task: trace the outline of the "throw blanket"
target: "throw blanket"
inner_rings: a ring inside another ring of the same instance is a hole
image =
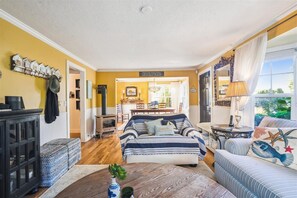
[[[132,117],[126,126],[124,132],[120,137],[121,144],[123,156],[124,160],[128,155],[136,155],[177,154],[197,154],[202,161],[206,154],[206,150],[205,143],[200,132],[193,128],[192,125],[188,119],[184,114],[178,114],[176,115],[172,115],[166,116],[162,115],[158,116],[144,115],[137,115]],[[148,136],[143,134],[147,134],[146,127],[144,121],[157,119],[162,118],[165,120],[174,120],[177,126],[178,131],[178,135],[172,136]]]
[[[127,142],[124,152],[124,157],[128,156],[129,155],[147,155],[170,154],[200,154],[199,146],[197,140],[194,139],[189,137],[185,137],[178,135],[176,136],[150,136],[138,137],[137,139],[133,139]]]

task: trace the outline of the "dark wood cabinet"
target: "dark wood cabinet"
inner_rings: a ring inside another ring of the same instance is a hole
[[[6,112],[0,112],[0,188],[1,197],[22,197],[33,189],[39,186],[40,178],[40,139],[39,135],[40,129],[40,114],[43,109],[31,109],[29,110],[22,110]]]

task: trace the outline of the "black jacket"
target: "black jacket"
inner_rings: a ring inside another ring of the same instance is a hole
[[[56,120],[56,116],[59,116],[59,110],[58,99],[58,95],[50,91],[50,89],[48,88],[46,97],[45,112],[45,122],[47,123],[51,123],[55,121]]]

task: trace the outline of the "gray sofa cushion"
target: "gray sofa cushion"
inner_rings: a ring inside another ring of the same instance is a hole
[[[297,171],[292,169],[287,168],[270,163],[263,160],[247,156],[237,155],[232,154],[227,151],[223,150],[216,150],[215,155],[215,161],[237,180],[247,188],[258,197],[296,197],[297,193],[297,189],[296,185],[297,181]]]

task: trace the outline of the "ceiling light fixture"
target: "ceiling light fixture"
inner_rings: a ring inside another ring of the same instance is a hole
[[[154,77],[154,85],[150,87],[149,86],[149,91],[155,93],[159,91],[160,91],[161,87],[160,86],[156,86],[156,82]]]
[[[147,14],[151,12],[152,11],[152,7],[150,6],[144,6],[140,8],[140,12],[144,14]]]

